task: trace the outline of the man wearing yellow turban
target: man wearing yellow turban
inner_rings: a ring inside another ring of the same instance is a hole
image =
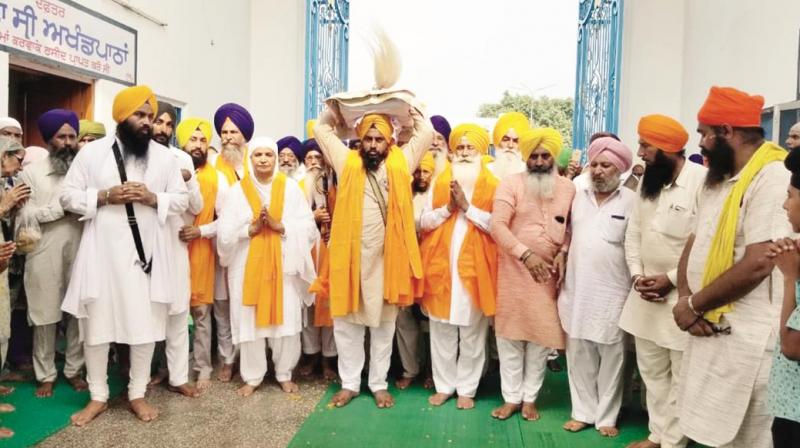
[[[109,343],[130,344],[130,378],[128,396],[131,409],[140,420],[150,421],[158,417],[158,410],[146,402],[144,397],[150,377],[150,369],[155,342],[164,340],[169,311],[180,308],[187,298],[180,295],[177,279],[182,274],[175,271],[171,247],[176,236],[167,219],[181,215],[188,207],[188,192],[174,157],[166,147],[151,141],[152,126],[157,107],[152,92],[144,85],[122,90],[114,100],[113,114],[117,123],[117,138],[99,140],[78,152],[65,178],[60,194],[60,203],[64,210],[81,217],[84,225],[68,288],[61,309],[80,319],[91,402],[71,417],[74,425],[83,426],[107,409],[109,394],[107,379]]]
[[[494,128],[492,137],[495,150],[495,160],[489,167],[501,180],[512,174],[520,173],[525,171],[525,162],[520,160],[520,155],[519,148],[521,135],[531,127],[527,117],[519,112],[508,112],[501,115],[497,121]]]
[[[322,152],[331,163],[339,180],[330,239],[330,266],[328,272],[321,272],[320,276],[329,280],[330,305],[334,323],[334,335],[339,354],[339,371],[343,389],[332,398],[334,406],[344,406],[359,393],[364,359],[364,333],[369,327],[371,348],[369,385],[379,409],[393,406],[394,400],[387,390],[387,377],[398,306],[410,306],[414,301],[415,287],[423,276],[415,230],[412,201],[412,175],[432,141],[432,129],[429,121],[413,108],[410,113],[414,123],[413,135],[402,149],[394,144],[394,129],[389,117],[376,114],[364,115],[355,130],[363,145],[357,152],[349,150],[334,133],[335,114],[326,108],[314,130],[315,138]]]

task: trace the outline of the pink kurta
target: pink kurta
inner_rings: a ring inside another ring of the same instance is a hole
[[[509,176],[503,180],[496,191],[490,229],[493,237],[501,249],[499,259],[497,309],[495,323],[497,336],[512,340],[533,342],[542,346],[560,349],[565,348],[565,336],[561,326],[557,306],[557,290],[555,277],[545,284],[536,283],[519,258],[528,248],[550,264],[567,240],[567,228],[571,204],[575,194],[575,188],[571,181],[561,176],[557,176],[553,200],[536,199],[526,194],[525,172]]]

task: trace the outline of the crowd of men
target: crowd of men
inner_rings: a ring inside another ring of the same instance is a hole
[[[763,98],[728,87],[712,87],[696,118],[702,159],[686,159],[687,130],[675,119],[657,113],[640,118],[636,153],[644,168],[634,168],[634,152],[613,133],[595,133],[585,155],[565,148],[558,130],[533,126],[524,115],[511,111],[500,116],[492,133],[473,123],[451,127],[446,119],[409,108],[410,127],[395,126],[391,116],[368,112],[350,130],[359,138],[343,141],[340,132],[346,126],[340,115],[328,107],[308,129],[309,139],[254,137],[254,118],[239,104],[225,103],[210,120],[194,117],[179,120],[174,107],[158,100],[146,85],[122,89],[113,102],[114,133],[63,108],[45,112],[37,123],[47,151],[21,147],[22,126],[11,118],[0,118],[0,165],[5,183],[0,205],[5,241],[0,247],[0,337],[3,361],[18,371],[26,362],[25,333],[32,330],[32,345],[26,349],[41,399],[55,394],[57,338],[66,339],[63,373],[72,388],[89,391],[91,401],[71,419],[76,426],[86,425],[107,409],[109,355],[124,365],[130,409],[143,421],[155,420],[159,410],[146,401],[147,388],[165,380],[170,390],[192,398],[211,388],[216,351],[218,381],[231,382],[237,369],[242,382],[236,393],[245,398],[260,388],[270,366],[283,392],[297,392],[294,374],[341,378],[341,389],[330,402],[340,408],[362,393],[362,371],[378,409],[395,405],[387,383],[395,343],[403,369],[395,384],[400,391],[418,379],[434,390],[427,401],[435,407],[454,399],[457,409],[473,409],[477,390],[492,358],[498,360],[503,402],[491,415],[504,421],[517,413],[530,422],[548,410],[536,407],[549,361],[560,351],[566,354],[572,417],[562,428],[573,433],[593,426],[602,436],[615,437],[625,386],[632,380],[625,363],[638,365],[649,416],[649,438],[630,445],[636,448],[683,447],[691,440],[710,446],[743,447],[798,446],[800,437],[800,313],[796,308],[800,255],[794,236],[800,228],[800,151],[790,152],[766,140],[760,124]],[[799,124],[785,143],[791,150],[800,145]],[[215,130],[221,142],[219,153],[209,146]],[[189,318],[195,328],[190,345]]]

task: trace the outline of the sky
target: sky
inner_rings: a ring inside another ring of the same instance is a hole
[[[519,94],[546,95],[552,97],[574,97],[578,0],[350,0],[349,90],[368,89],[374,85],[372,58],[366,42],[376,24],[384,29],[400,50],[403,63],[403,71],[397,86],[411,90],[428,106],[428,114],[442,114],[453,124],[476,118],[480,103],[499,101],[504,90]]]

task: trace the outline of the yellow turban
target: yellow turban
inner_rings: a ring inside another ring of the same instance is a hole
[[[106,132],[105,127],[102,123],[94,121],[86,120],[79,120],[79,127],[78,140],[80,140],[84,137],[88,135],[94,136],[96,138],[102,138],[106,136]]]
[[[513,128],[517,134],[521,136],[524,131],[530,128],[530,125],[527,117],[519,112],[507,112],[500,116],[495,125],[493,132],[493,142],[495,147],[499,147],[502,138],[507,134],[509,130]]]
[[[483,128],[475,124],[461,124],[452,130],[450,135],[449,144],[450,151],[454,151],[460,142],[462,137],[466,137],[476,148],[480,154],[487,154],[489,143],[489,136],[487,131]]]
[[[158,107],[156,98],[151,89],[145,85],[134,86],[124,89],[118,93],[114,99],[112,110],[112,115],[115,122],[120,123],[124,121],[129,117],[140,107],[145,103],[149,103],[153,110],[154,116],[157,115]]]
[[[387,141],[392,142],[393,133],[394,129],[391,123],[391,119],[387,116],[382,114],[367,114],[362,119],[360,123],[356,127],[356,133],[359,139],[363,139],[367,132],[373,127],[375,127]]]
[[[210,143],[212,136],[212,126],[209,121],[198,117],[191,117],[185,119],[180,122],[175,131],[178,145],[181,149],[187,144],[194,131],[199,129]]]
[[[314,138],[314,134],[313,130],[315,125],[317,121],[316,119],[311,119],[306,122],[306,131],[307,139],[312,139]]]
[[[561,151],[563,143],[561,134],[556,130],[552,128],[541,128],[537,129],[529,129],[521,134],[520,139],[519,147],[521,155],[523,161],[527,161],[533,151],[541,146],[549,152],[554,159],[557,159]]]
[[[427,151],[423,157],[419,165],[419,169],[423,171],[427,171],[433,173],[435,169],[435,161],[430,151]]]

